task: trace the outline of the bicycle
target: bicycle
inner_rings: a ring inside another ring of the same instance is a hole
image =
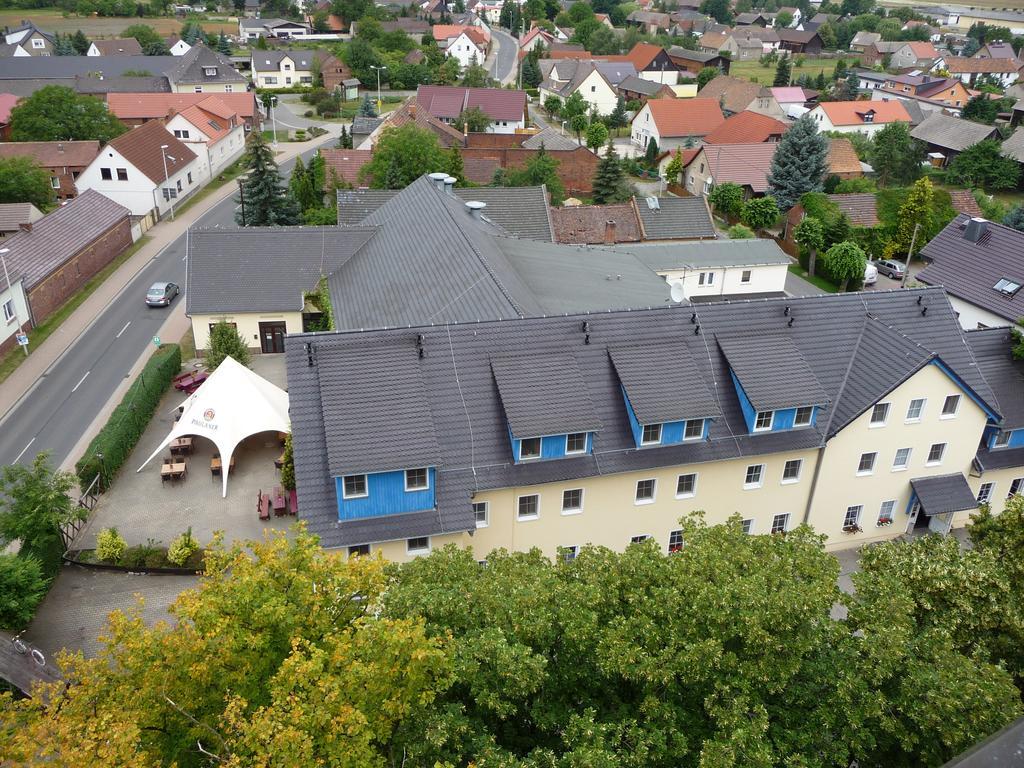
[[[21,635],[27,630],[23,630],[12,638],[12,643],[15,649],[19,654],[24,655],[28,654],[38,666],[43,667],[46,663],[45,656],[39,649],[31,647],[21,639]]]

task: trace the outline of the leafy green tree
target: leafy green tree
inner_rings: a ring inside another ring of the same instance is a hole
[[[788,28],[792,23],[794,18],[792,13],[788,11],[781,11],[776,15],[775,26],[777,28]]]
[[[589,34],[588,41],[587,50],[596,55],[619,55],[622,51],[621,43],[619,38],[615,31],[602,24],[598,24],[597,28]]]
[[[465,67],[461,78],[460,85],[467,87],[482,88],[491,86],[492,82],[487,69],[480,64],[476,63],[474,59]]]
[[[744,202],[744,191],[740,185],[730,182],[724,182],[714,187],[708,196],[708,201],[716,211],[724,216],[734,218],[739,216],[742,210]]]
[[[735,224],[726,231],[730,239],[753,239],[757,237],[754,231],[748,227],[742,224]]]
[[[491,125],[493,121],[480,107],[474,106],[461,112],[456,119],[455,126],[459,128],[463,128],[469,132],[475,132],[479,133],[486,132]]]
[[[851,279],[863,278],[865,272],[867,260],[865,253],[857,244],[850,241],[836,243],[823,254],[823,260],[825,267],[833,277],[842,281],[839,290],[845,292]]]
[[[758,198],[752,198],[744,203],[741,210],[741,221],[756,231],[769,228],[775,223],[779,215],[779,210],[775,200],[771,195]]]
[[[596,168],[592,186],[592,195],[595,204],[607,204],[628,201],[633,194],[627,181],[621,161],[616,152],[613,144],[609,140],[605,156],[599,160]]]
[[[792,67],[789,55],[784,54],[779,57],[774,78],[773,85],[777,87],[782,86],[789,86],[792,72]]]
[[[1011,189],[1017,186],[1020,175],[1020,166],[1016,160],[1002,155],[999,143],[991,138],[977,143],[957,155],[949,165],[946,178],[949,183],[994,190]]]
[[[879,131],[872,143],[870,161],[875,170],[878,181],[881,186],[905,186],[919,178],[922,172],[921,163],[924,158],[924,146],[910,136],[910,130],[907,124],[898,122],[888,124]]]
[[[719,75],[720,71],[714,67],[703,67],[697,75],[697,80],[698,90],[702,89],[705,85]]]
[[[557,172],[559,162],[550,155],[542,143],[536,154],[526,162],[523,168],[508,172],[505,177],[505,185],[514,187],[546,185],[553,206],[561,205],[565,197],[564,186]]]
[[[807,216],[794,227],[793,240],[808,251],[808,272],[812,277],[815,273],[817,253],[825,247],[825,233],[824,228],[820,220],[811,216]]]
[[[126,131],[126,127],[108,110],[106,105],[101,99],[91,96],[77,94],[72,88],[49,84],[18,103],[11,111],[11,141],[50,141],[95,140],[107,142]]]
[[[423,175],[442,169],[447,165],[445,156],[434,133],[410,123],[397,128],[388,128],[381,135],[375,147],[372,159],[361,171],[361,179],[370,180],[374,188],[402,189]]]
[[[713,18],[721,24],[729,25],[734,21],[728,0],[704,0],[699,8],[700,12]]]
[[[669,183],[678,183],[680,175],[683,170],[683,160],[681,152],[677,149],[672,158],[666,165],[664,173]]]
[[[236,222],[245,226],[285,226],[298,224],[300,219],[299,205],[293,196],[284,189],[272,151],[259,131],[252,131],[248,137],[242,163],[248,173],[243,177],[240,195],[237,201],[240,205],[236,215]]]
[[[119,37],[124,38],[135,38],[144,50],[148,45],[155,43],[164,43],[164,41],[149,24],[135,24],[126,28],[120,33]],[[80,31],[75,34],[75,41],[76,49],[80,50],[80,54],[84,55],[90,45],[85,45],[86,51],[81,51],[78,39]]]
[[[5,553],[0,553],[0,628],[8,630],[19,630],[28,625],[35,613],[36,608],[45,596],[50,582],[45,576],[38,558]]]
[[[562,103],[560,98],[551,94],[544,100],[543,107],[549,118],[549,119],[559,115],[562,108]]]
[[[1003,224],[1019,231],[1024,231],[1024,205],[1018,204],[1011,209],[1002,220]]]
[[[248,367],[250,363],[250,355],[245,341],[233,325],[223,321],[219,321],[210,329],[209,340],[209,348],[205,360],[206,367],[211,371],[215,369],[229,356],[242,365]]]
[[[581,142],[581,136],[588,126],[588,117],[584,114],[576,114],[569,121],[570,130],[576,135],[577,142]]]
[[[48,171],[40,167],[30,157],[17,156],[8,158],[0,158],[0,203],[17,203],[26,202],[31,203],[44,212],[52,207],[55,198],[54,191],[50,183],[50,175]]]
[[[579,91],[575,91],[567,98],[561,106],[559,114],[564,120],[571,121],[573,117],[586,115],[588,110],[588,104],[583,98]]]
[[[0,467],[0,539],[1,549],[12,542],[20,541],[22,554],[41,554],[50,550],[55,542],[60,543],[60,527],[71,522],[84,519],[85,511],[72,500],[70,493],[76,482],[73,474],[53,469],[47,453],[39,453],[30,466],[15,464]]]
[[[85,55],[92,44],[79,28],[71,37],[72,44],[75,50],[78,55]],[[120,37],[126,37],[132,35],[127,35],[123,32]]]
[[[895,236],[885,245],[884,258],[905,258],[908,253],[915,254],[931,239],[937,229],[933,211],[934,189],[929,178],[922,178],[916,182],[899,210]]]
[[[376,117],[378,116],[376,107],[373,100],[367,92],[364,96],[357,110],[357,116],[368,117]]]
[[[769,187],[781,210],[789,210],[806,192],[820,191],[828,168],[828,141],[818,130],[814,120],[805,114],[784,133],[774,153],[768,178]]]
[[[596,151],[608,141],[609,135],[608,129],[603,123],[594,121],[586,128],[586,144],[592,151]]]

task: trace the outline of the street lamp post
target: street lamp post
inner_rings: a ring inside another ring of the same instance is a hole
[[[278,145],[276,123],[276,116],[275,107],[278,100],[277,97],[272,95],[270,98],[270,109],[272,121],[273,137],[272,146],[276,149]]]
[[[166,149],[170,146],[165,144],[160,146],[163,163],[163,167],[165,172],[165,189],[170,207],[171,220],[174,221],[174,205],[173,200],[174,198],[170,189],[169,188],[169,178],[167,164],[167,158]]]
[[[383,65],[379,66],[375,65],[370,65],[371,69],[375,70],[377,74],[377,91],[378,93],[377,106],[378,115],[382,109],[380,71],[382,70],[386,70],[387,66]]]
[[[10,294],[10,298],[12,305],[15,319],[18,325],[18,333],[23,335],[23,329],[18,312],[17,303],[14,296],[6,262],[6,254],[10,252],[10,248],[2,248],[0,251],[0,262],[2,262],[5,280],[7,284],[7,289]],[[22,345],[26,357],[28,354],[28,349],[27,345]]]

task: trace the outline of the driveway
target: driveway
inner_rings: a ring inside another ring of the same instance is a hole
[[[274,116],[278,128],[307,129],[314,126],[328,129],[332,123],[304,117],[303,113],[309,110],[313,107],[301,101],[301,97],[296,94],[281,94],[278,98]],[[271,125],[265,125],[268,129],[273,123],[268,120]]]
[[[902,287],[900,281],[893,279],[879,273],[877,281],[874,285],[864,287],[864,291],[896,290]],[[907,287],[913,287],[915,283],[915,276],[923,270],[925,266],[921,261],[913,261],[910,266],[909,274],[906,283]]]
[[[824,294],[826,292],[791,271],[786,274],[784,290],[789,296],[811,296]]]
[[[491,54],[488,58],[487,65],[492,77],[502,85],[515,82],[518,74],[517,60],[518,42],[507,32],[502,30],[495,25],[491,30],[493,46]]]

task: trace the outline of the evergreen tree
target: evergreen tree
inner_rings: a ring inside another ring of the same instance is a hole
[[[322,206],[324,193],[326,186],[326,164],[319,150],[316,150],[307,167],[307,174],[310,180],[310,184],[315,197],[316,207]]]
[[[397,159],[392,158],[387,166],[384,179],[383,188],[388,189],[400,189],[405,186],[402,172]]]
[[[524,86],[534,88],[538,86],[542,80],[542,74],[537,61],[531,56],[527,56],[522,65],[522,81]]]
[[[776,87],[782,87],[789,86],[790,82],[792,69],[789,55],[782,54],[777,63],[773,85]]]
[[[378,115],[377,110],[369,94],[365,94],[363,99],[358,108],[357,112],[357,116],[370,117],[377,117]]]
[[[593,188],[592,195],[595,204],[605,204],[623,202],[629,199],[631,194],[621,162],[611,141],[609,141],[605,156],[599,160],[593,180]]]
[[[89,40],[81,30],[77,30],[71,37],[71,41],[74,48],[78,55],[86,55],[91,44]]]
[[[218,37],[217,46],[218,52],[226,56],[230,56],[232,52],[232,48],[228,39],[222,31]]]
[[[1010,210],[1003,219],[1002,223],[1007,226],[1019,231],[1024,231],[1024,205],[1017,205]]]
[[[55,39],[54,52],[56,56],[73,56],[78,55],[77,51],[70,36],[62,36],[58,34]]]
[[[221,364],[226,357],[231,357],[237,362],[248,368],[250,362],[249,353],[246,343],[237,331],[234,325],[222,320],[217,323],[210,329],[209,340],[209,348],[204,362],[207,369],[213,371]]]
[[[819,72],[815,80],[815,88],[820,91],[826,90],[827,85],[827,81],[825,77],[823,72]]]
[[[805,192],[820,191],[827,171],[828,141],[818,130],[816,124],[808,115],[804,115],[784,133],[773,156],[768,181],[772,193],[781,211],[788,211]]]
[[[658,155],[660,154],[657,142],[652,136],[649,140],[645,150],[644,158],[644,162],[649,168],[653,168],[657,160]]]
[[[906,123],[893,122],[885,126],[876,134],[870,155],[870,161],[876,172],[878,183],[883,186],[906,186],[921,176],[921,162],[924,157],[924,146],[910,136],[910,130]]]
[[[300,209],[304,210],[306,206],[302,205],[302,201],[299,195],[300,188],[306,175],[305,165],[300,154],[296,157],[289,180],[289,190],[300,204]]]
[[[624,98],[620,95],[617,100],[616,104],[608,119],[609,127],[615,129],[623,127],[627,124],[626,105]]]
[[[456,186],[461,187],[466,186],[466,180],[464,174],[464,164],[459,147],[453,145],[445,153],[445,162],[444,171],[457,180]]]
[[[243,163],[248,172],[243,178],[240,197],[237,201],[244,205],[244,218],[242,207],[236,213],[236,222],[248,226],[296,225],[300,220],[300,210],[295,198],[283,187],[272,151],[259,131],[253,131],[248,138]]]
[[[912,255],[927,243],[935,233],[933,210],[934,188],[929,178],[922,178],[915,183],[898,213],[898,223],[895,237],[885,246],[884,253],[885,258],[905,258],[913,245]]]

